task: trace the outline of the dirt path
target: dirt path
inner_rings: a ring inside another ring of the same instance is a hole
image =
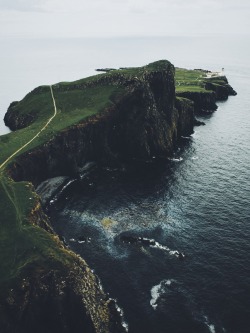
[[[53,92],[52,86],[50,86],[51,96],[53,101],[54,111],[54,112],[52,116],[37,134],[31,139],[17,150],[4,161],[0,166],[0,170],[16,155],[22,150],[26,147],[38,137],[48,126],[52,120],[56,117],[57,113],[57,109],[55,100]]]

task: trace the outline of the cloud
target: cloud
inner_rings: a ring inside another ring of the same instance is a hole
[[[0,11],[1,27],[0,36],[10,36],[75,37],[107,37],[118,36],[181,35],[209,33],[245,33],[250,31],[250,22],[248,18],[250,14],[250,4],[248,0],[202,0],[90,0],[0,0]]]
[[[33,11],[37,12],[44,11],[44,10],[43,6],[44,2],[43,0],[0,0],[0,10],[14,11],[19,11],[26,12]]]
[[[115,13],[126,12],[142,14],[147,13],[163,12],[170,13],[172,12],[178,14],[178,11],[186,11],[189,13],[195,11],[230,10],[238,10],[250,8],[249,0],[238,0],[236,3],[235,0],[188,0],[190,1],[182,0],[90,0],[92,1],[86,0],[0,0],[0,10],[22,11],[26,11],[64,13],[70,13],[89,12],[90,14],[97,13]]]

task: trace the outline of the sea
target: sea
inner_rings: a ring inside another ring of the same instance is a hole
[[[215,71],[224,70],[229,82],[238,94],[223,102],[218,102],[218,110],[198,119],[205,122],[205,126],[195,127],[193,135],[182,137],[172,157],[163,161],[113,168],[97,165],[82,174],[80,179],[68,179],[63,189],[45,207],[54,228],[67,245],[83,257],[98,276],[104,289],[117,303],[123,314],[124,326],[131,333],[248,333],[250,329],[250,110],[250,46],[245,36],[221,36],[111,38],[107,39],[1,39],[0,68],[0,117],[4,116],[10,102],[21,99],[30,91],[38,85],[74,80],[95,74],[95,68],[141,66],[160,59],[167,59],[176,66],[193,69],[200,68]],[[9,131],[1,120],[0,133],[5,134]]]

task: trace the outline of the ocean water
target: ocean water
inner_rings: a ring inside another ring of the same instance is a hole
[[[2,69],[0,98],[1,116],[11,100],[19,99],[37,85],[76,79],[94,73],[93,69],[101,67],[137,66],[165,58],[180,67],[219,70],[223,67],[231,85],[237,91],[238,95],[218,104],[218,111],[201,119],[207,126],[196,127],[193,135],[182,139],[173,159],[164,162],[137,166],[136,171],[126,166],[121,170],[97,167],[80,182],[74,181],[49,205],[48,210],[54,228],[76,252],[82,255],[98,275],[104,288],[123,310],[130,333],[248,333],[250,325],[250,162],[250,49],[244,37],[195,38],[181,37],[96,40],[79,40],[7,41],[0,56]],[[184,259],[180,258],[179,253],[184,253]],[[7,131],[2,124],[2,133]]]

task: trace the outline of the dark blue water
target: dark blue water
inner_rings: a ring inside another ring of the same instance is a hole
[[[219,70],[223,67],[228,78],[238,95],[219,105],[219,110],[204,119],[206,126],[196,128],[193,136],[182,140],[176,153],[176,160],[139,167],[134,173],[128,168],[121,171],[117,170],[97,169],[81,183],[76,181],[64,191],[59,200],[50,207],[51,220],[56,231],[63,236],[72,248],[83,256],[99,276],[104,287],[123,309],[130,333],[222,333],[248,333],[250,325],[250,159],[250,49],[245,38],[237,36],[213,38],[187,37],[169,37],[98,39],[1,40],[2,50],[0,57],[1,76],[0,81],[0,113],[2,118],[10,102],[21,98],[37,85],[77,79],[94,73],[94,69],[100,67],[138,66],[160,59],[168,59],[180,67]],[[156,243],[149,245],[140,243],[130,244],[121,242],[122,235],[154,239]],[[180,260],[175,251],[183,252],[186,256],[184,260]],[[4,133],[8,130],[0,123],[0,132]],[[86,242],[73,242],[82,236]]]
[[[99,276],[104,287],[123,309],[130,333],[201,333],[209,332],[248,333],[250,325],[250,209],[249,205],[250,191],[250,97],[249,90],[250,72],[249,67],[242,70],[232,67],[229,80],[238,93],[237,97],[231,97],[227,102],[219,103],[218,111],[202,119],[207,125],[195,128],[195,132],[192,136],[181,141],[174,160],[145,166],[138,166],[137,171],[123,170],[98,169],[81,183],[74,182],[64,193],[59,201],[52,206],[50,212],[54,227],[59,234],[63,235],[72,248],[83,256]],[[132,244],[121,242],[121,235],[150,238],[156,241],[150,246],[142,243]],[[179,259],[175,251],[186,254],[184,261]],[[85,236],[86,242],[73,242],[80,236]]]

